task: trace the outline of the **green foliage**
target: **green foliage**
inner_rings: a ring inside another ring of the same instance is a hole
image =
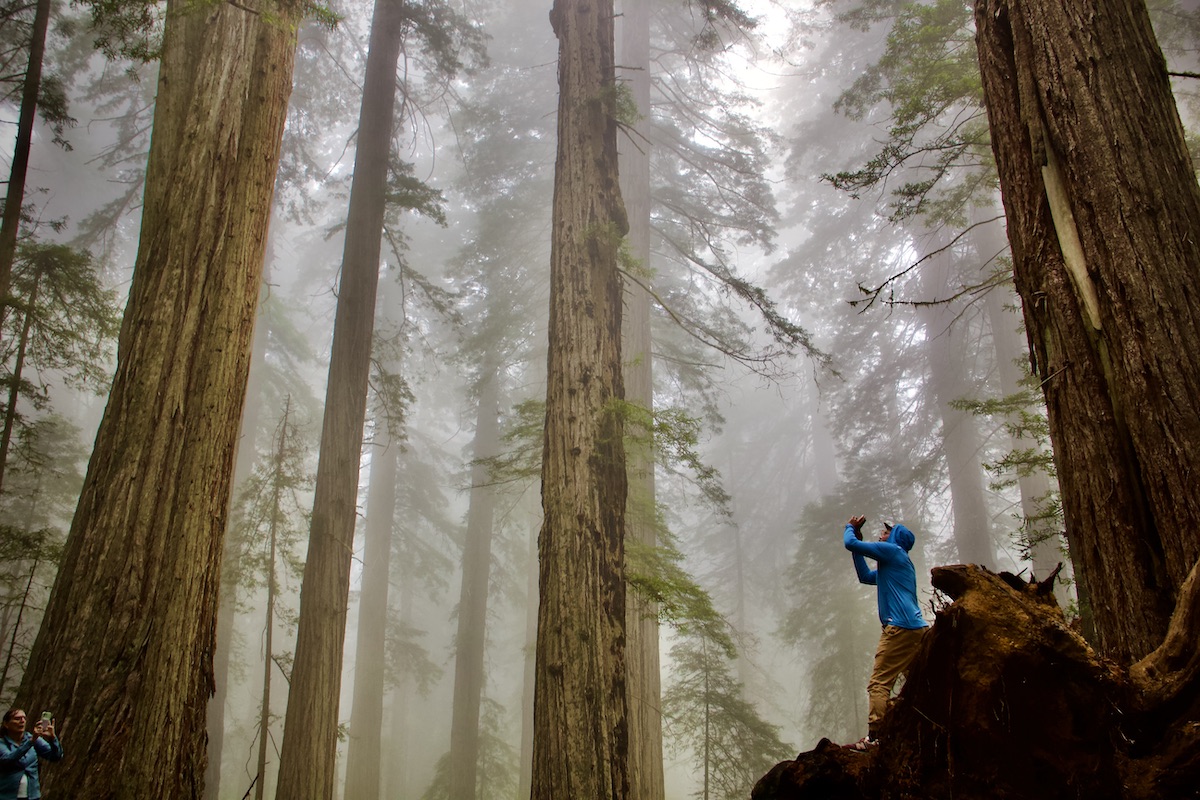
[[[59,415],[52,413],[38,416],[21,429],[10,453],[5,476],[4,492],[0,497],[0,515],[6,521],[0,524],[0,563],[32,559],[57,564],[83,481],[83,467],[88,455],[78,427]]]
[[[703,422],[682,409],[669,407],[652,410],[630,402],[614,400],[605,408],[605,413],[616,413],[621,417],[627,446],[652,449],[659,465],[667,470],[685,475],[700,491],[702,497],[720,516],[727,516],[729,496],[721,484],[719,471],[704,461],[699,452],[700,436],[703,431]],[[503,454],[486,461],[493,484],[532,480],[540,476],[545,417],[545,404],[543,400],[527,400],[517,405],[504,428],[502,440],[508,446]]]
[[[146,63],[157,60],[161,54],[163,26],[165,19],[165,4],[155,0],[84,0],[83,5],[90,10],[91,16],[94,47],[110,59],[127,59],[136,63]]]
[[[674,472],[685,471],[703,498],[719,515],[727,517],[729,497],[721,482],[719,471],[704,461],[699,452],[700,436],[704,429],[702,420],[677,407],[668,407],[651,410],[639,405],[625,401],[615,401],[614,406],[622,416],[627,445],[649,448],[656,454],[656,459],[663,468]]]
[[[671,626],[682,635],[701,638],[723,652],[730,659],[736,658],[736,650],[728,624],[714,608],[711,597],[683,567],[683,557],[672,537],[664,530],[659,530],[658,546],[651,546],[635,541],[626,541],[626,580],[630,589],[656,605],[660,621]]]
[[[432,220],[444,228],[447,224],[443,193],[414,176],[414,164],[393,158],[389,170],[389,179],[386,200],[389,206],[402,210],[415,212]]]
[[[313,21],[318,25],[328,30],[335,30],[343,18],[329,5],[306,0],[303,7],[304,17]]]
[[[745,34],[757,27],[757,20],[741,9],[737,3],[726,0],[688,0],[688,6],[699,8],[705,23],[700,32],[695,38],[695,45],[702,50],[715,51],[721,49],[724,44],[722,31],[733,31]]]
[[[512,738],[503,728],[503,708],[492,699],[484,696],[481,701],[481,713],[479,727],[479,746],[477,770],[476,800],[506,800],[516,795],[519,779],[518,754],[511,744]],[[446,753],[438,760],[430,785],[422,795],[420,800],[450,800],[450,772],[457,767],[450,762],[450,754]]]
[[[1049,426],[1042,397],[1032,376],[1026,376],[1027,387],[1017,394],[1004,397],[979,400],[965,399],[952,402],[953,406],[969,413],[998,419],[1013,441],[1033,443],[1029,446],[1014,446],[997,459],[984,462],[983,466],[993,477],[991,488],[995,491],[1002,491],[1017,485],[1020,479],[1041,473],[1055,480],[1057,476],[1049,434]],[[1058,488],[1051,488],[1044,496],[1032,498],[1033,514],[1016,514],[1018,525],[1017,542],[1022,559],[1029,560],[1034,549],[1041,544],[1059,537],[1065,524]]]
[[[693,773],[702,782],[694,796],[707,800],[731,800],[748,797],[756,781],[775,764],[794,753],[780,738],[778,728],[762,719],[753,705],[743,698],[743,687],[732,675],[731,658],[725,650],[702,636],[684,638],[671,649],[673,681],[663,696],[664,735],[674,753],[690,752],[693,758]]]
[[[312,448],[311,438],[298,423],[289,398],[275,428],[271,450],[260,457],[252,473],[242,484],[234,500],[229,536],[231,557],[225,562],[226,579],[238,587],[243,603],[250,590],[266,588],[273,582],[298,584],[303,571],[303,562],[299,554],[308,532],[308,495],[315,481],[308,465]],[[278,603],[275,610],[289,627],[295,623],[295,612]],[[273,548],[275,561],[271,561]]]
[[[384,678],[386,685],[393,687],[401,685],[405,681],[412,682],[420,693],[427,694],[437,681],[441,678],[442,670],[433,660],[428,650],[421,642],[424,632],[402,621],[394,614],[388,614],[385,643],[385,655]]]
[[[8,459],[4,490],[0,498],[0,579],[0,601],[8,620],[5,638],[0,644],[5,666],[0,673],[0,691],[18,682],[25,666],[57,566],[61,561],[66,534],[83,480],[82,467],[87,457],[78,428],[57,415],[43,415],[22,428]]]
[[[4,317],[0,359],[10,366],[24,337],[26,369],[32,368],[39,376],[54,372],[70,387],[99,394],[107,390],[110,379],[109,366],[120,321],[116,293],[106,288],[90,254],[62,245],[24,242],[19,246],[13,270],[9,311]],[[49,402],[48,384],[39,377],[37,382],[23,376],[22,397],[28,397],[38,409]],[[11,371],[6,371],[3,384],[10,390],[13,377]],[[21,336],[28,323],[28,336]]]
[[[892,192],[891,222],[923,215],[959,223],[965,199],[977,193],[992,192],[997,185],[982,103],[982,88],[974,46],[972,7],[960,0],[938,0],[928,3],[869,0],[839,15],[841,20],[864,30],[884,20],[892,20],[884,53],[877,63],[868,68],[838,100],[834,107],[852,119],[862,119],[879,105],[888,109],[888,136],[880,150],[859,169],[823,176],[833,185],[856,198],[903,170],[906,177]],[[935,189],[953,191],[951,195],[935,196]],[[917,171],[921,178],[907,178]]]
[[[636,126],[644,117],[638,107],[632,91],[626,83],[618,82],[613,88],[614,93],[613,104],[615,111],[615,118],[620,125],[631,127]]]

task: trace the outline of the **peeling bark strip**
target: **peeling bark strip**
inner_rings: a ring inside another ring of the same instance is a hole
[[[1200,271],[1200,199],[1165,67],[1143,4],[1112,0],[1065,4],[1054,0],[976,0],[977,48],[1014,258],[1014,278],[1022,301],[1036,374],[1043,380],[1070,544],[1079,579],[1092,602],[1100,650],[1127,664],[1145,655],[1162,641],[1180,588],[1200,553],[1200,495],[1193,486],[1200,469],[1200,296],[1194,278]],[[1071,210],[1078,236],[1081,274],[1071,277],[1050,208],[1043,166],[1061,176],[1061,200]],[[1094,286],[1096,310],[1084,311],[1075,286]]]
[[[536,800],[623,800],[628,796],[623,549],[626,483],[621,416],[615,405],[623,398],[621,367],[621,283],[617,268],[618,245],[627,228],[617,183],[617,168],[612,0],[556,0],[550,18],[559,42],[558,148],[554,191],[548,374],[542,482],[544,520],[539,542],[540,596],[538,623],[532,798]]]
[[[300,4],[247,0],[256,15],[228,4],[191,4],[169,1],[138,254],[120,340],[117,370],[67,543],[65,555],[18,699],[54,711],[72,756],[43,775],[47,795],[66,798],[193,798],[200,797],[205,764],[205,711],[213,689],[212,663],[218,581],[232,467],[246,383],[269,211],[291,81]]]

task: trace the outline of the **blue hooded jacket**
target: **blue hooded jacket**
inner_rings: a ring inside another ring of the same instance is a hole
[[[881,624],[911,629],[928,627],[917,602],[915,569],[908,553],[915,542],[915,535],[903,525],[895,524],[887,542],[860,541],[855,535],[854,527],[847,523],[844,534],[844,545],[851,554],[860,583],[877,586],[878,612]],[[876,560],[877,570],[868,568],[864,556]]]

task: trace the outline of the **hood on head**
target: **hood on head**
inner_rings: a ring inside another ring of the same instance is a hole
[[[901,524],[895,524],[892,528],[889,541],[899,546],[906,551],[910,551],[915,543],[915,535],[908,528]]]

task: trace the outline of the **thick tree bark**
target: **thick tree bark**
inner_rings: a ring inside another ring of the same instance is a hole
[[[353,691],[346,765],[345,798],[349,800],[376,800],[380,797],[386,632],[387,627],[390,562],[396,503],[398,445],[391,441],[386,420],[381,415],[376,421],[367,501],[362,579],[356,641]]]
[[[390,145],[396,92],[396,71],[404,6],[400,0],[377,0],[371,30],[329,371],[308,552],[301,591],[301,607],[295,657],[280,764],[279,798],[330,798],[334,792],[338,710],[359,475],[377,291]]]
[[[651,209],[649,119],[651,113],[650,2],[622,2],[620,27],[622,82],[629,90],[641,117],[630,129],[618,135],[621,192],[629,222],[628,249],[644,271],[650,270]],[[664,795],[658,607],[640,596],[629,596],[626,613],[630,797],[636,800],[662,800]],[[635,405],[653,411],[653,365],[650,294],[641,286],[631,281],[626,286],[622,331],[623,376],[626,400]],[[652,443],[640,441],[627,452],[628,501],[626,511],[626,537],[650,548],[657,545],[655,458]],[[639,440],[645,440],[650,431],[636,431]]]
[[[611,0],[556,0],[550,18],[559,43],[558,153],[556,163],[552,236],[548,377],[542,483],[544,520],[539,542],[540,574],[532,800],[563,800],[582,797],[624,800],[628,793],[628,737],[625,686],[625,596],[623,547],[626,482],[623,446],[621,352],[621,282],[617,269],[618,247],[627,227],[618,188],[613,50],[613,6]]]
[[[212,657],[219,571],[238,424],[244,395],[268,217],[291,81],[299,5],[250,0],[238,6],[168,4],[153,137],[147,172],[140,245],[119,345],[117,370],[59,572],[19,698],[53,710],[74,754],[43,775],[47,794],[79,800],[119,797],[200,797],[205,764],[205,708],[213,689]],[[147,736],[152,737],[154,757],[146,757]]]
[[[1200,269],[1200,197],[1163,61],[1143,4],[1103,0],[1083,5],[977,0],[976,15],[978,51],[1013,252],[1016,284],[1022,300],[1036,371],[1045,392],[1067,527],[1078,578],[1093,606],[1099,648],[1126,663],[1146,654],[1162,641],[1178,591],[1200,552],[1200,496],[1192,484],[1200,469],[1200,305],[1195,296],[1195,276]]]
[[[480,737],[479,732],[480,708],[484,688],[487,615],[495,502],[489,467],[479,460],[493,458],[499,452],[499,373],[486,356],[478,388],[479,396],[473,450],[476,461],[471,470],[471,485],[458,612],[450,755],[453,768],[450,775],[450,800],[475,800],[477,796],[477,779]]]

